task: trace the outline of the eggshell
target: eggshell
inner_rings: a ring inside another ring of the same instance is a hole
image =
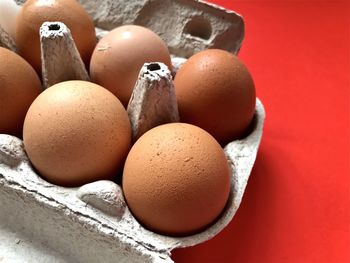
[[[23,136],[25,149],[32,164],[46,180],[55,184],[67,186],[75,186],[101,179],[111,179],[121,170],[131,143],[131,127],[126,111],[120,102],[112,93],[98,85],[84,81],[67,81],[55,85],[45,90],[32,104],[27,113],[24,124]]]
[[[16,17],[20,8],[16,3],[14,0],[1,0],[0,3],[0,27],[2,27],[13,39],[15,36],[15,23]]]
[[[89,15],[77,1],[73,0],[30,0],[26,1],[18,14],[16,21],[16,42],[19,54],[27,60],[35,69],[39,73],[41,73],[41,66],[39,28],[45,22],[63,22],[70,30],[78,50],[86,66],[88,66],[92,52],[96,44],[95,28],[92,20]]]
[[[254,115],[256,99],[255,88],[253,80],[247,68],[235,55],[223,50],[213,49],[209,49],[198,53],[193,56],[180,68],[175,77],[174,82],[178,104],[181,121],[191,123],[204,129],[214,136],[221,144],[225,144],[244,135]]]
[[[171,58],[167,47],[163,40],[158,35],[146,28],[134,25],[125,25],[117,28],[111,31],[99,41],[91,57],[90,70],[90,74],[92,81],[108,89],[119,98],[126,108],[130,98],[139,73],[144,63],[151,62],[161,62],[167,65],[171,71]]]
[[[20,137],[22,136],[22,129],[25,116],[28,109],[33,100],[38,96],[41,91],[41,84],[39,78],[34,70],[25,60],[15,53],[7,49],[0,47],[0,124],[0,133],[11,134]]]
[[[176,123],[158,126],[150,130],[140,137],[129,152],[125,165],[123,175],[123,189],[128,206],[136,218],[146,227],[156,232],[172,235],[188,235],[199,231],[213,222],[224,208],[230,191],[230,169],[224,153],[217,141],[208,133],[201,128],[188,124]]]

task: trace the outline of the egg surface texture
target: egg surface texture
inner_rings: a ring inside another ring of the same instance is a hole
[[[39,29],[44,22],[63,22],[70,30],[75,43],[84,63],[88,66],[92,52],[96,44],[96,38],[94,25],[90,16],[77,1],[73,0],[27,0],[18,14],[16,21],[16,42],[19,53],[25,59],[34,67],[37,72],[41,74],[41,55]]]
[[[221,144],[225,144],[244,135],[254,115],[256,99],[255,88],[253,80],[248,70],[242,62],[234,55],[226,51],[215,49],[209,49],[198,53],[194,55],[180,68],[175,77],[174,82],[181,121],[194,124],[204,129],[214,136]]]
[[[171,61],[169,52],[167,47],[163,40],[158,35],[146,28],[134,25],[126,25],[114,29],[101,39],[97,45],[92,55],[90,66],[90,73],[92,81],[108,89],[119,98],[125,107],[127,106],[137,79],[141,68],[145,62],[161,62],[167,65],[171,70]]]
[[[148,131],[136,141],[129,154],[126,161],[123,174],[123,190],[128,205],[133,214],[145,227],[157,232],[168,235],[181,236],[196,233],[209,225],[219,216],[227,201],[230,189],[230,170],[224,152],[218,143],[209,133],[198,127],[189,124],[177,123],[171,123],[158,126]]]
[[[131,143],[131,127],[126,111],[120,102],[112,93],[98,85],[83,81],[67,81],[52,86],[39,95],[29,109],[24,122],[23,136],[25,149],[32,164],[46,180],[57,185],[70,186],[78,186],[90,182],[102,179],[112,179],[122,167]]]
[[[41,84],[38,76],[35,71],[25,60],[15,53],[7,49],[0,47],[0,133],[11,134],[20,137],[22,136],[22,131],[24,119],[27,111],[30,105],[39,94],[41,91]]]

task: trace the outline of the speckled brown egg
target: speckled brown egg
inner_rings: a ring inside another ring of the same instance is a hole
[[[248,127],[252,120],[255,110],[256,96],[254,82],[246,66],[234,55],[226,51],[215,49],[210,49],[198,53],[194,55],[180,68],[175,77],[174,82],[181,121],[191,123],[204,129],[214,136],[221,144],[225,144],[244,135]]]
[[[96,39],[95,30],[92,19],[79,3],[75,0],[27,0],[18,14],[16,21],[16,43],[18,48],[19,54],[31,64],[40,75],[41,73],[41,56],[39,30],[41,25],[45,22],[63,22],[70,30],[75,43],[84,63],[88,66],[92,52],[96,44]]]
[[[160,233],[177,236],[193,234],[212,224],[222,211],[227,201],[230,189],[230,170],[224,153],[218,142],[208,133],[202,129],[193,125],[181,123],[173,123],[158,126],[148,131],[136,141],[128,155],[123,172],[123,189],[127,203],[135,217],[147,228]]]
[[[92,81],[108,89],[119,98],[125,107],[127,106],[140,71],[144,63],[149,62],[161,62],[167,65],[171,70],[171,61],[169,52],[167,47],[163,40],[156,34],[152,31],[144,27],[133,25],[126,25],[114,29],[101,39],[97,45],[91,57],[90,70]]]
[[[23,133],[25,149],[32,164],[46,180],[58,185],[69,186],[78,186],[90,182],[102,179],[112,179],[122,168],[131,144],[131,127],[126,111],[120,102],[112,93],[98,85],[83,81],[67,81],[52,86],[39,95],[31,105],[25,119]]]
[[[0,47],[0,133],[11,134],[20,137],[22,136],[22,129],[25,116],[28,109],[33,100],[38,96],[41,91],[41,83],[35,71],[25,60],[15,53],[7,49]]]

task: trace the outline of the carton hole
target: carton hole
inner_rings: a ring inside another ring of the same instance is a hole
[[[160,70],[160,68],[159,64],[155,63],[150,63],[152,64],[147,65],[147,70],[152,71]]]
[[[56,24],[52,24],[48,26],[49,30],[52,31],[56,31],[60,30],[60,25]]]
[[[196,16],[198,17],[193,17],[186,25],[184,29],[184,33],[187,34],[188,34],[194,37],[200,38],[204,40],[208,40],[211,36],[212,32],[212,30],[210,22],[206,19],[202,17]]]

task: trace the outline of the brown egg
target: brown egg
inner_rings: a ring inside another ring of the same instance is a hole
[[[204,129],[214,136],[221,144],[225,144],[244,135],[254,115],[256,97],[254,83],[249,72],[243,63],[234,55],[226,51],[214,49],[210,49],[198,53],[194,55],[180,68],[175,77],[174,82],[181,121],[191,123]]]
[[[133,214],[145,227],[157,232],[169,235],[188,235],[199,231],[211,224],[221,213],[227,201],[230,189],[230,170],[224,152],[216,140],[208,133],[202,129],[193,125],[181,123],[173,123],[155,127],[144,134],[134,145],[128,155],[123,172],[123,189],[127,203]]]
[[[34,70],[25,60],[15,53],[7,49],[0,47],[0,124],[0,133],[11,134],[20,137],[22,136],[22,129],[25,116],[28,109],[33,100],[38,96],[41,91],[41,84],[39,78]]]
[[[149,29],[140,26],[132,25],[125,25],[117,28],[113,30],[100,40],[95,49],[92,55],[90,66],[90,73],[92,81],[108,89],[119,98],[125,107],[126,107],[130,98],[140,70],[144,63],[149,62],[161,62],[165,64],[171,69],[171,61],[168,49],[166,45],[160,37]]]
[[[31,64],[40,75],[41,73],[41,58],[39,30],[41,25],[45,22],[63,22],[70,30],[75,43],[84,63],[88,66],[92,52],[96,44],[96,39],[95,30],[92,19],[89,15],[77,1],[73,0],[27,0],[18,14],[16,21],[16,43],[18,48],[19,54]]]
[[[111,179],[122,168],[131,143],[131,127],[126,111],[120,102],[112,93],[98,85],[83,81],[67,81],[55,85],[47,89],[37,97],[30,107],[25,119],[23,133],[25,149],[32,164],[46,180],[58,185],[69,186],[77,186],[100,179]]]

